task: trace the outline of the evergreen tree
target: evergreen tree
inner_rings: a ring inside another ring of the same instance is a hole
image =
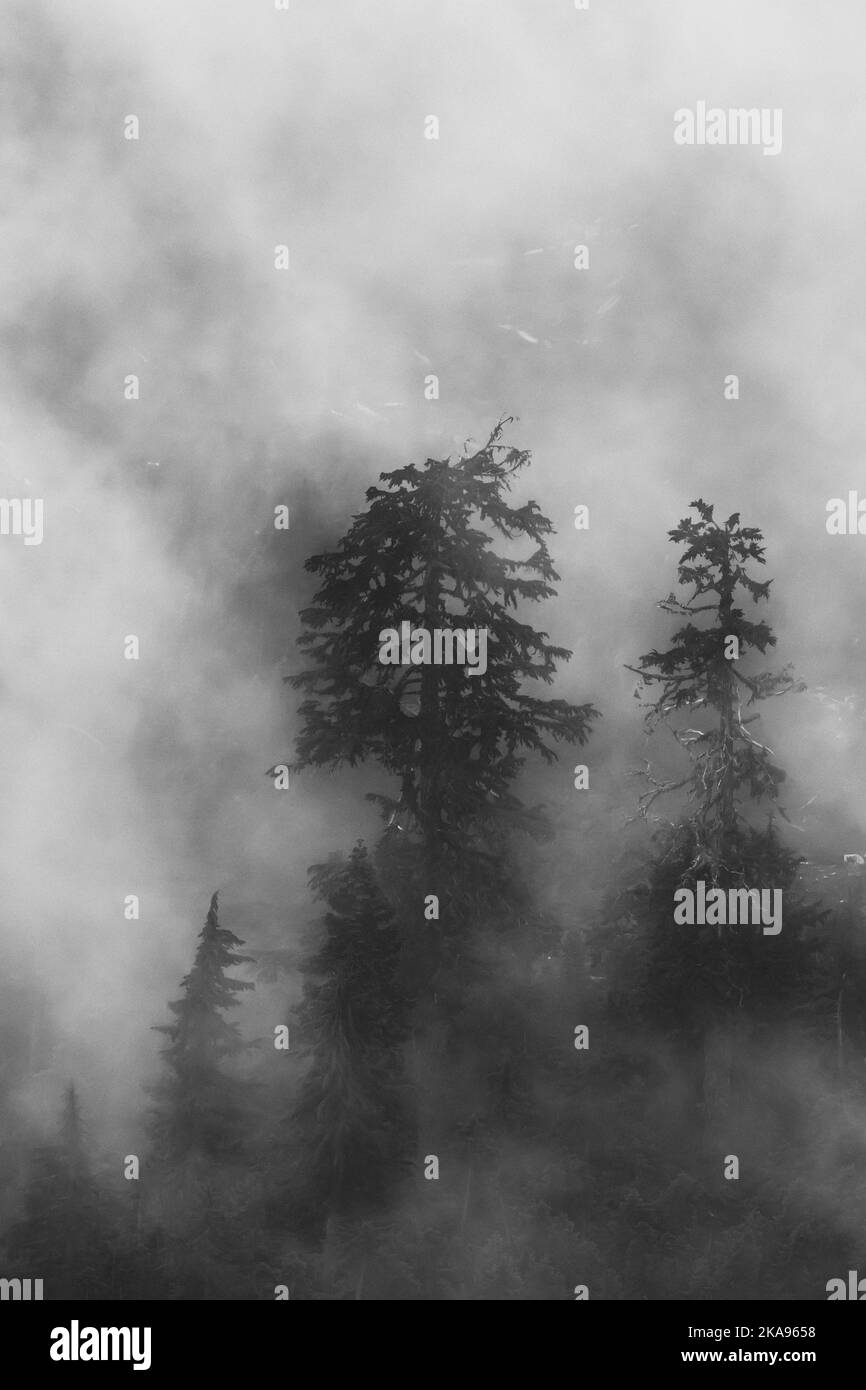
[[[511,933],[540,943],[550,939],[551,928],[523,909],[525,898],[508,840],[518,830],[540,838],[551,833],[542,809],[524,804],[513,786],[530,754],[555,763],[557,742],[584,745],[598,713],[591,705],[537,696],[530,686],[552,684],[558,664],[572,655],[524,620],[524,608],[554,595],[555,570],[546,544],[553,525],[534,501],[511,506],[508,494],[531,454],[503,443],[503,419],[480,450],[461,458],[431,459],[384,474],[335,550],[308,559],[307,569],[321,581],[311,606],[300,614],[305,629],[299,641],[311,664],[289,681],[304,693],[295,767],[355,765],[372,760],[398,781],[394,795],[370,794],[388,821],[375,861],[403,930],[402,980],[413,996],[413,1036],[409,1061],[417,1110],[418,1170],[425,1154],[448,1140],[452,1164],[462,1149],[470,1165],[479,1122],[476,1112],[485,1087],[491,1092],[483,1108],[506,1110],[523,1084],[514,1080],[516,1045],[503,1049],[492,1032],[489,1057],[477,1058],[476,1002],[497,993],[492,983],[502,965],[489,936]],[[431,637],[438,630],[485,630],[487,669],[470,674],[464,664],[386,664],[379,660],[383,632],[399,631],[403,622]],[[478,1087],[459,1084],[468,1077],[467,1061],[482,1074]],[[437,916],[424,916],[431,897]]]
[[[337,1223],[373,1212],[386,1198],[403,1171],[407,1156],[407,1121],[402,1049],[407,1036],[406,1001],[397,979],[401,940],[394,917],[377,885],[365,848],[359,843],[346,861],[314,866],[310,871],[312,893],[328,907],[321,925],[323,934],[308,962],[299,1021],[303,1052],[309,1064],[292,1118],[298,1164],[292,1186],[300,1198],[296,1223],[322,1233],[328,1218]]]
[[[314,665],[288,680],[304,692],[296,766],[338,766],[373,759],[400,781],[398,797],[371,794],[392,825],[421,834],[429,883],[441,886],[455,865],[516,827],[541,835],[548,828],[537,808],[526,808],[511,788],[528,751],[554,762],[553,742],[585,743],[597,712],[592,706],[536,697],[523,688],[526,681],[552,682],[558,662],[572,655],[520,619],[518,606],[551,597],[556,578],[545,540],[553,528],[533,500],[515,508],[505,500],[513,479],[530,461],[530,453],[502,444],[503,419],[480,451],[457,460],[430,460],[380,475],[384,486],[367,490],[367,507],[332,552],[311,557],[305,566],[322,580],[312,605],[300,614],[305,630],[298,641]],[[380,633],[406,621],[426,632],[455,628],[487,629],[487,670],[470,676],[462,664],[390,666],[379,661]],[[535,547],[526,559],[497,555],[485,525],[508,542],[527,540]]]
[[[752,727],[758,715],[745,712],[768,698],[803,688],[788,668],[778,672],[751,670],[740,662],[751,652],[765,653],[777,641],[766,621],[750,622],[737,602],[741,590],[755,603],[767,600],[771,581],[757,582],[747,565],[765,563],[761,531],[740,525],[739,512],[717,523],[711,506],[700,499],[692,504],[698,519],[685,518],[669,535],[672,542],[686,545],[678,567],[678,583],[692,591],[684,601],[672,594],[658,606],[689,621],[676,632],[668,650],[645,653],[636,669],[644,686],[660,687],[645,716],[649,731],[664,723],[691,760],[686,774],[661,780],[648,768],[650,787],[641,800],[645,815],[660,796],[679,793],[685,809],[663,832],[641,896],[651,925],[643,1006],[697,1064],[697,1087],[708,1114],[727,1110],[738,1042],[747,1021],[765,1026],[808,1004],[810,988],[817,991],[819,1009],[825,999],[824,983],[808,978],[817,946],[814,930],[820,914],[798,897],[795,882],[800,858],[780,841],[772,815],[763,827],[754,818],[761,805],[775,807],[785,775],[770,748],[756,738]],[[678,925],[673,920],[674,891],[682,887],[694,889],[699,879],[709,888],[775,888],[783,891],[784,927],[780,937],[764,938],[760,924]]]
[[[238,1080],[225,1071],[223,1064],[240,1053],[244,1046],[237,1025],[228,1022],[222,1014],[239,1003],[237,996],[254,985],[227,975],[226,971],[252,960],[236,951],[244,943],[218,922],[218,894],[214,893],[191,970],[182,980],[183,996],[167,1006],[175,1016],[174,1022],[154,1029],[167,1035],[169,1044],[161,1053],[167,1064],[168,1076],[152,1090],[159,1103],[154,1119],[153,1132],[158,1154],[170,1161],[192,1153],[214,1156],[230,1154],[239,1147],[243,1089]]]
[[[43,1279],[43,1297],[50,1300],[112,1298],[122,1297],[122,1273],[118,1259],[118,1236],[106,1200],[93,1177],[85,1149],[78,1098],[73,1083],[68,1084],[57,1138],[36,1148],[29,1160],[30,1173],[23,1199],[23,1211],[5,1237],[6,1265],[18,1277]]]
[[[663,653],[655,649],[641,657],[638,672],[643,686],[660,686],[659,694],[647,711],[646,722],[650,731],[664,720],[693,766],[682,779],[654,783],[641,802],[646,812],[660,795],[684,790],[691,808],[686,820],[699,857],[694,864],[714,883],[739,874],[725,855],[743,845],[744,805],[767,800],[775,802],[786,773],[774,762],[772,751],[755,738],[749,727],[760,717],[743,713],[760,701],[806,686],[795,680],[789,666],[780,671],[747,671],[740,662],[752,650],[764,655],[777,641],[766,621],[750,622],[738,603],[740,589],[756,604],[767,599],[772,581],[758,582],[747,569],[748,562],[765,565],[763,538],[758,528],[740,526],[739,513],[733,513],[723,525],[714,520],[714,508],[700,499],[691,504],[699,519],[685,518],[669,534],[671,542],[687,546],[678,564],[678,583],[693,590],[684,601],[672,592],[658,607],[690,620],[673,635],[672,645]],[[678,727],[673,718],[681,713],[689,716],[689,728]],[[712,614],[711,620],[698,625],[691,621],[697,614]],[[710,727],[690,727],[695,714]]]

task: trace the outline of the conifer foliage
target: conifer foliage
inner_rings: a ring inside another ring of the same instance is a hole
[[[158,1151],[167,1158],[179,1158],[191,1153],[216,1154],[229,1152],[239,1144],[240,1089],[235,1079],[226,1073],[222,1064],[242,1051],[244,1045],[236,1025],[225,1020],[224,1012],[238,1004],[238,995],[254,987],[252,983],[231,977],[226,972],[252,960],[236,951],[244,943],[218,923],[218,894],[214,892],[191,970],[181,981],[182,997],[168,1005],[175,1017],[172,1023],[155,1027],[170,1039],[162,1052],[169,1075],[154,1089],[159,1105],[154,1121],[154,1137]]]
[[[749,672],[740,662],[751,650],[763,655],[777,640],[766,621],[751,622],[738,604],[739,589],[756,604],[768,598],[771,581],[758,582],[747,569],[749,562],[765,565],[763,536],[758,528],[741,526],[738,512],[721,524],[714,519],[714,507],[699,499],[691,504],[698,519],[686,517],[668,535],[673,544],[686,544],[678,566],[678,584],[693,590],[684,601],[672,592],[658,607],[689,621],[674,633],[672,645],[664,652],[654,649],[640,658],[641,687],[660,686],[660,692],[645,717],[650,731],[664,720],[691,760],[691,770],[682,778],[659,782],[648,770],[651,785],[641,801],[645,813],[662,795],[683,791],[691,809],[686,820],[697,858],[714,883],[732,872],[738,876],[730,856],[736,842],[742,853],[746,845],[744,803],[776,802],[785,773],[776,763],[771,749],[756,739],[750,727],[759,716],[745,712],[758,702],[803,687],[790,670]],[[683,728],[676,718],[687,714],[690,726]],[[705,613],[711,617],[696,624],[692,619]]]
[[[332,552],[311,557],[306,567],[322,581],[311,606],[300,614],[305,630],[298,642],[314,664],[289,680],[305,693],[296,765],[337,767],[374,759],[400,780],[398,798],[370,794],[389,816],[421,832],[432,854],[466,849],[466,836],[514,826],[543,833],[543,818],[522,804],[511,786],[528,752],[554,762],[556,741],[584,743],[597,712],[590,704],[575,706],[562,699],[541,699],[522,688],[527,680],[551,684],[558,663],[572,654],[520,619],[520,605],[551,597],[556,574],[545,541],[553,526],[532,500],[517,508],[506,501],[514,478],[529,463],[529,453],[501,442],[507,419],[498,423],[483,448],[469,456],[414,464],[380,475],[384,486],[367,489],[367,507]],[[379,660],[380,633],[406,621],[427,632],[455,628],[488,630],[487,670],[470,676],[463,665],[384,665]],[[491,530],[508,543],[528,540],[534,548],[525,559],[510,558],[493,551]]]
[[[755,603],[767,600],[771,581],[757,582],[746,565],[765,563],[761,531],[741,525],[739,512],[717,523],[713,507],[700,499],[692,505],[698,519],[686,518],[668,535],[673,543],[686,545],[678,566],[678,583],[693,590],[684,601],[672,594],[658,606],[667,612],[688,618],[667,650],[645,653],[636,669],[643,684],[661,687],[645,718],[650,731],[664,723],[691,760],[685,776],[661,780],[648,769],[650,788],[641,800],[645,815],[659,797],[679,793],[681,812],[658,836],[657,852],[637,897],[648,924],[640,1009],[699,1060],[699,1081],[708,1118],[714,1108],[713,1093],[728,1094],[748,1020],[760,1015],[764,1021],[807,1007],[819,913],[795,891],[799,857],[780,840],[773,815],[785,774],[772,751],[751,731],[758,714],[745,711],[771,697],[804,688],[787,668],[778,672],[750,670],[741,660],[777,644],[766,621],[751,622],[737,603],[740,589]],[[674,895],[679,888],[694,890],[699,881],[707,887],[779,890],[786,903],[784,929],[778,937],[767,938],[754,922],[676,924],[673,913]],[[772,810],[766,824],[755,823],[762,804]]]
[[[52,1141],[39,1145],[30,1157],[30,1176],[19,1217],[9,1231],[5,1242],[6,1266],[26,1277],[42,1279],[45,1300],[121,1297],[115,1235],[104,1193],[100,1193],[86,1152],[79,1102],[74,1083],[67,1086],[58,1133]]]
[[[312,1220],[363,1212],[381,1202],[401,1175],[407,1148],[406,1104],[402,1073],[402,1047],[407,1036],[406,1003],[397,980],[401,939],[392,912],[377,886],[365,847],[358,843],[346,861],[336,860],[310,869],[311,893],[326,905],[319,943],[310,957],[299,1021],[303,1049],[309,1064],[293,1119],[293,1142],[299,1161],[304,1206]]]

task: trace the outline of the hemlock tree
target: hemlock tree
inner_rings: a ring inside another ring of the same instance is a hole
[[[9,1231],[4,1242],[7,1265],[14,1275],[42,1279],[45,1300],[114,1298],[124,1296],[120,1236],[111,1219],[108,1201],[93,1177],[84,1144],[78,1099],[73,1083],[68,1084],[57,1139],[37,1148],[30,1157],[30,1173],[20,1218]]]
[[[308,961],[303,1000],[299,1010],[299,1032],[309,1065],[292,1118],[297,1160],[294,1187],[300,1192],[303,1220],[332,1247],[341,1222],[374,1212],[386,1199],[405,1169],[410,1149],[402,1052],[407,1036],[406,1001],[397,979],[401,940],[392,912],[378,887],[364,846],[358,843],[346,861],[314,866],[310,871],[312,894],[326,904],[322,938]]]
[[[525,807],[510,787],[530,752],[550,763],[557,759],[552,742],[585,743],[596,709],[537,697],[524,690],[525,681],[553,682],[557,662],[572,655],[519,618],[519,607],[554,595],[555,572],[544,540],[553,528],[533,500],[514,508],[505,499],[514,478],[530,461],[529,453],[501,443],[505,419],[496,426],[484,447],[466,458],[428,461],[380,475],[384,486],[367,489],[367,505],[333,552],[311,557],[305,566],[322,581],[311,606],[300,614],[306,630],[298,640],[313,665],[288,681],[304,693],[296,767],[355,765],[372,758],[400,781],[397,797],[370,794],[392,824],[420,835],[429,884],[442,885],[445,866],[462,860],[516,828],[543,835],[547,824],[538,810]],[[487,629],[487,670],[470,675],[465,665],[391,665],[380,662],[381,633],[406,621],[430,634],[436,629]],[[535,547],[525,559],[510,559],[493,551],[490,529],[509,542],[527,540]]]
[[[237,995],[254,987],[251,983],[229,977],[225,972],[252,959],[235,951],[244,943],[218,923],[218,894],[214,892],[190,973],[182,981],[183,997],[167,1005],[176,1018],[172,1024],[156,1026],[155,1031],[165,1033],[170,1041],[161,1053],[167,1064],[168,1076],[151,1090],[159,1102],[152,1129],[158,1153],[170,1161],[190,1154],[227,1155],[239,1148],[242,1087],[221,1068],[224,1061],[240,1053],[244,1046],[237,1027],[223,1019],[224,1011],[238,1005]]]
[[[739,588],[755,603],[768,599],[771,581],[758,582],[747,570],[747,563],[765,564],[761,531],[740,525],[738,512],[721,525],[713,519],[713,507],[700,500],[691,504],[699,519],[686,518],[668,535],[673,543],[686,545],[678,566],[678,583],[694,591],[683,601],[672,592],[658,607],[690,620],[674,634],[672,644],[665,653],[654,650],[641,657],[638,673],[644,686],[661,686],[646,716],[650,731],[664,720],[693,764],[683,779],[659,782],[648,773],[652,786],[641,800],[644,812],[663,794],[685,790],[691,810],[686,820],[695,839],[696,863],[714,884],[724,878],[741,877],[737,864],[728,862],[728,852],[741,847],[746,821],[742,805],[767,799],[775,802],[786,773],[774,762],[772,751],[754,737],[749,727],[760,716],[743,712],[760,701],[806,686],[795,680],[790,670],[749,672],[739,664],[751,650],[764,655],[777,641],[766,621],[750,622],[737,604]],[[708,727],[676,728],[670,718],[681,713],[703,717]],[[691,619],[706,612],[713,615],[709,625],[697,626]]]
[[[659,797],[677,793],[686,805],[678,819],[669,822],[644,892],[651,925],[647,1004],[698,1063],[706,1113],[720,1116],[728,1104],[736,1031],[742,1031],[745,1010],[767,1022],[805,1004],[806,976],[816,943],[807,937],[819,914],[798,899],[794,884],[800,858],[780,842],[772,815],[764,827],[754,822],[762,803],[774,807],[785,775],[771,751],[752,731],[757,714],[745,712],[768,698],[805,687],[787,669],[777,672],[752,670],[741,662],[753,651],[763,655],[777,641],[766,621],[751,622],[737,603],[741,591],[756,604],[768,598],[770,581],[758,582],[747,565],[765,563],[761,531],[740,525],[739,512],[717,523],[711,506],[700,499],[692,504],[698,519],[686,518],[669,534],[672,543],[686,545],[678,566],[678,583],[692,591],[684,600],[672,594],[658,606],[688,621],[675,632],[670,648],[645,654],[636,670],[644,687],[656,686],[660,693],[647,709],[646,722],[650,732],[663,722],[692,762],[684,776],[660,780],[648,766],[649,789],[640,800],[645,816]],[[672,894],[680,887],[694,888],[698,880],[719,888],[783,889],[784,917],[781,936],[764,937],[761,925],[675,925]]]
[[[298,642],[311,664],[288,681],[304,693],[295,767],[342,767],[372,761],[398,782],[394,795],[370,793],[389,825],[376,858],[404,931],[403,976],[414,998],[412,1067],[417,1108],[418,1164],[454,1127],[456,1106],[468,1103],[456,1082],[461,1062],[455,1055],[454,1021],[497,964],[490,952],[478,952],[478,931],[520,929],[509,884],[516,873],[506,854],[512,830],[545,837],[551,828],[539,808],[525,805],[512,788],[529,755],[556,762],[555,743],[585,744],[597,710],[531,693],[531,683],[552,684],[558,664],[572,655],[523,620],[523,608],[555,595],[556,574],[546,544],[553,527],[534,501],[511,506],[507,496],[531,455],[502,441],[510,416],[497,424],[481,449],[459,458],[431,459],[384,474],[334,551],[309,558],[306,568],[320,580],[312,605],[300,613],[304,631]],[[486,631],[486,670],[419,660],[436,631]],[[380,661],[388,632],[400,631],[403,621],[423,634],[404,666]],[[429,920],[423,914],[430,898],[438,899],[438,916]]]

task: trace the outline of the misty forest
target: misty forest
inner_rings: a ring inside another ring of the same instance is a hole
[[[861,0],[820,7],[791,0],[549,0],[86,0],[10,0],[0,11],[4,276],[0,307],[0,883],[0,1300],[163,1301],[169,1323],[185,1301],[828,1301],[840,1280],[866,1298],[866,643],[863,627],[864,482],[863,21]]]
[[[646,598],[647,631],[662,639],[628,663],[648,756],[634,771],[615,833],[602,835],[593,802],[592,741],[605,711],[600,691],[581,704],[545,693],[571,655],[568,631],[549,635],[539,624],[559,578],[543,504],[509,500],[532,457],[509,441],[517,422],[503,418],[480,449],[382,473],[331,548],[306,558],[309,596],[284,688],[299,707],[294,753],[263,771],[280,797],[302,781],[359,771],[358,800],[376,805],[378,828],[321,845],[290,940],[261,942],[249,915],[240,940],[215,890],[188,936],[188,969],[154,1026],[160,1038],[153,1075],[144,1088],[139,1152],[114,1154],[90,1137],[87,1074],[69,1076],[47,1131],[18,1126],[2,1143],[3,1267],[43,1278],[46,1299],[820,1299],[833,1272],[859,1266],[864,1136],[856,1119],[866,1084],[866,977],[860,855],[804,836],[771,743],[776,700],[797,701],[805,687],[790,667],[767,668],[777,644],[762,530],[698,497],[672,527],[658,569],[668,597]],[[379,633],[406,618],[420,629],[487,628],[487,668],[381,663]],[[767,933],[759,923],[677,924],[673,894],[697,884],[782,890],[783,928]],[[526,772],[565,762],[574,799],[586,801],[581,834],[565,841],[548,806],[526,795]],[[4,1026],[3,1105],[32,1062],[28,1018],[8,995]],[[577,912],[554,911],[544,886],[552,856],[568,858],[574,878],[594,883]],[[273,1020],[253,1004],[266,989]]]

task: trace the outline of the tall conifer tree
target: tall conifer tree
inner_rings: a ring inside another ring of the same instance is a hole
[[[658,606],[686,620],[667,650],[646,652],[635,669],[643,685],[660,689],[645,715],[649,731],[665,724],[691,762],[684,775],[660,779],[648,768],[649,787],[641,802],[647,816],[660,796],[679,796],[680,814],[666,823],[647,886],[651,930],[645,1001],[656,1019],[698,1064],[696,1083],[709,1121],[727,1112],[737,1043],[748,1017],[766,1022],[804,1004],[814,946],[807,933],[818,917],[799,897],[795,885],[799,856],[782,844],[772,815],[785,774],[771,749],[756,737],[754,706],[769,698],[803,688],[787,667],[780,671],[755,670],[747,658],[775,646],[776,638],[766,621],[751,622],[739,605],[740,592],[756,604],[767,600],[771,581],[758,582],[747,566],[765,564],[762,532],[740,524],[739,512],[719,523],[711,506],[700,499],[692,504],[698,518],[686,518],[668,534],[673,543],[686,546],[678,566],[678,583],[691,591],[684,600],[672,593]],[[784,921],[780,937],[765,936],[759,924],[677,925],[673,919],[674,892],[683,886],[694,890],[698,881],[710,888],[782,889]],[[764,825],[757,818],[762,806],[772,811]]]
[[[571,654],[520,619],[519,606],[551,597],[557,577],[545,542],[553,527],[533,500],[515,508],[505,499],[514,479],[530,462],[529,452],[502,444],[502,420],[481,450],[457,460],[429,460],[381,475],[384,486],[367,489],[367,505],[334,551],[311,557],[306,567],[322,581],[311,606],[301,613],[305,630],[298,642],[314,664],[289,680],[306,694],[300,709],[303,726],[297,742],[297,766],[351,766],[373,758],[399,781],[398,796],[373,795],[393,825],[421,834],[429,881],[442,885],[443,871],[515,827],[544,834],[544,816],[523,804],[511,788],[528,752],[555,761],[554,742],[585,743],[597,711],[591,706],[538,698],[524,688],[526,682],[552,683],[557,663]],[[464,664],[391,666],[380,662],[380,632],[399,628],[404,619],[425,632],[456,628],[487,629],[487,670],[470,676]],[[529,540],[534,549],[522,560],[495,553],[490,531],[509,543]]]
[[[654,783],[642,801],[647,810],[660,795],[684,790],[690,807],[686,820],[700,860],[695,862],[713,883],[741,878],[736,856],[742,856],[750,806],[763,801],[776,802],[785,774],[775,761],[772,751],[755,737],[750,726],[760,717],[749,709],[769,698],[804,688],[787,667],[780,671],[751,671],[741,663],[753,650],[763,656],[777,641],[766,621],[750,622],[740,605],[739,590],[754,603],[767,600],[772,580],[759,581],[746,569],[749,563],[765,565],[763,538],[758,528],[741,526],[738,512],[721,524],[714,519],[714,508],[700,499],[692,504],[699,518],[686,518],[668,534],[673,543],[686,545],[678,566],[678,584],[693,590],[684,600],[671,593],[658,607],[689,620],[675,632],[671,646],[664,653],[655,649],[641,657],[638,672],[643,686],[660,688],[646,715],[650,730],[664,721],[691,760],[691,769],[683,778]],[[679,727],[675,716],[688,715],[689,727]],[[695,715],[702,727],[691,726]]]
[[[154,1119],[154,1135],[159,1153],[170,1160],[196,1152],[213,1155],[227,1154],[238,1148],[242,1092],[238,1082],[225,1071],[223,1063],[238,1054],[244,1046],[236,1024],[228,1022],[222,1015],[239,1003],[238,995],[255,987],[249,982],[230,977],[226,972],[251,960],[236,951],[244,943],[218,922],[218,894],[214,892],[191,970],[181,981],[182,997],[168,1005],[175,1018],[171,1024],[155,1026],[170,1039],[162,1053],[169,1074],[152,1090],[159,1103]]]
[[[409,1058],[417,1109],[418,1171],[425,1155],[451,1136],[452,1173],[476,1126],[477,1102],[457,1083],[463,1049],[478,1042],[468,1021],[469,1001],[488,989],[499,960],[486,937],[493,928],[548,939],[548,928],[526,923],[508,845],[513,831],[547,837],[551,828],[541,809],[524,803],[513,787],[528,757],[536,755],[549,765],[557,760],[556,743],[584,745],[598,713],[593,706],[537,696],[532,684],[552,685],[558,664],[572,655],[526,621],[524,609],[554,595],[557,577],[546,543],[553,527],[534,500],[511,506],[509,491],[530,461],[530,453],[504,443],[502,419],[481,449],[459,458],[431,459],[384,474],[335,550],[309,558],[307,568],[320,581],[311,606],[301,612],[307,668],[288,680],[304,694],[295,766],[336,768],[373,762],[397,781],[393,793],[370,792],[389,824],[375,860],[385,889],[398,912],[404,943],[401,977],[413,995],[413,1042]],[[387,664],[381,660],[384,634],[404,624],[428,637],[455,629],[487,632],[486,670],[471,674],[464,664]],[[485,1078],[497,1066],[479,1066]],[[498,1073],[489,1085],[502,1091]]]

